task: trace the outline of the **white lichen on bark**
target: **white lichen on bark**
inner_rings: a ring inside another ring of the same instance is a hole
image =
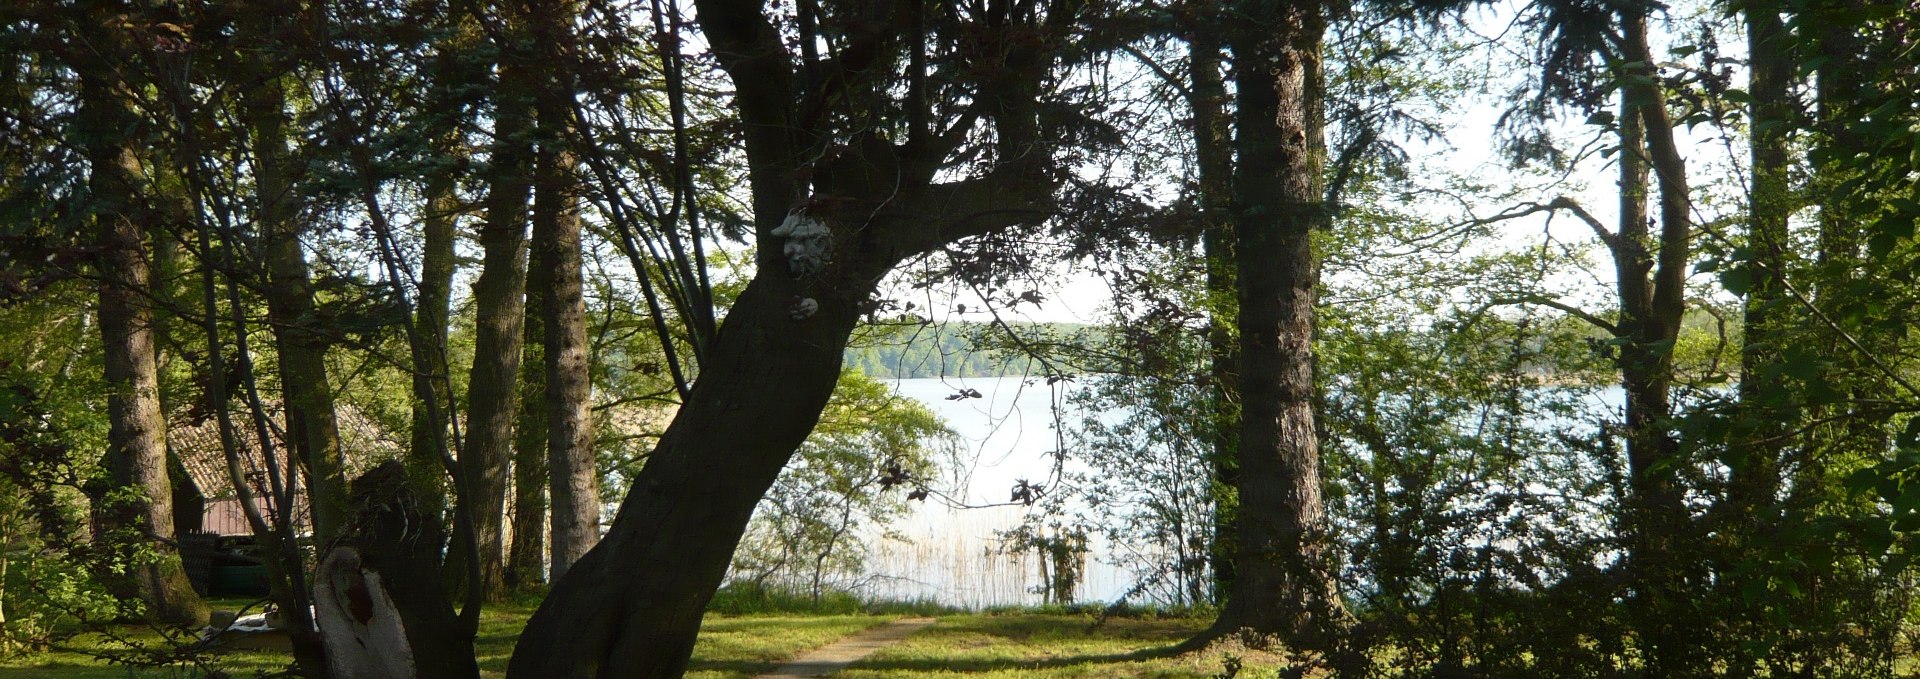
[[[825,222],[810,216],[798,209],[787,215],[781,225],[771,231],[770,235],[784,239],[783,253],[789,265],[790,272],[797,277],[813,276],[825,268],[831,256],[832,244],[832,234]]]

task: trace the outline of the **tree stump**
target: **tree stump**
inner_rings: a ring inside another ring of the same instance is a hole
[[[321,562],[314,583],[315,614],[329,656],[332,679],[475,679],[478,675],[471,632],[461,626],[439,576],[440,546],[437,541],[439,516],[427,516],[410,488],[402,465],[388,460],[353,482],[351,520]]]

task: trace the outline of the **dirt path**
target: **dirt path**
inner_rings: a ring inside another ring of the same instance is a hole
[[[824,677],[846,667],[850,664],[900,640],[916,631],[934,623],[935,618],[907,618],[893,621],[861,632],[802,655],[768,673],[759,675],[754,679],[795,679]]]

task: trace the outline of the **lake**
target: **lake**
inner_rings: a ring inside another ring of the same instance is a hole
[[[1053,487],[1054,461],[1048,453],[1061,447],[1054,426],[1053,404],[1073,383],[1048,386],[1043,379],[1014,377],[890,379],[896,394],[918,401],[938,414],[961,438],[955,473],[933,485],[950,497],[913,503],[911,515],[886,527],[895,537],[868,536],[872,549],[861,591],[884,599],[933,599],[943,604],[970,608],[1042,603],[1042,596],[1033,590],[1043,582],[1039,561],[1033,553],[1006,554],[997,533],[1015,528],[1041,509],[1008,503],[1012,487],[1021,480]],[[1111,601],[1133,585],[1130,575],[1105,562],[1106,545],[1095,539],[1076,598],[1082,601]],[[981,397],[948,400],[963,389],[977,391]]]
[[[914,502],[908,516],[868,535],[870,550],[867,570],[856,589],[883,599],[931,599],[947,605],[970,608],[1041,603],[1042,566],[1033,552],[1007,554],[998,533],[1019,527],[1030,516],[1041,514],[1041,508],[1008,504],[1010,491],[1020,479],[1052,487],[1055,483],[1052,452],[1062,446],[1055,427],[1054,406],[1071,389],[1082,388],[1073,381],[1051,386],[1038,378],[988,377],[889,380],[896,394],[917,401],[937,413],[962,440],[953,475],[933,485],[951,496],[945,501]],[[1135,585],[1132,574],[1111,564],[1113,548],[1095,536],[1090,545],[1085,574],[1075,593],[1078,601],[1113,601]],[[1595,412],[1618,411],[1625,399],[1616,386],[1588,394],[1586,407]],[[978,392],[979,398],[948,399],[964,390]]]

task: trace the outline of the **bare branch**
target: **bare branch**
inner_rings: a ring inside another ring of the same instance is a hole
[[[1579,308],[1551,298],[1533,295],[1516,297],[1490,299],[1491,305],[1532,305],[1543,306],[1559,310],[1586,322],[1615,336],[1619,335],[1618,326],[1598,316]]]

